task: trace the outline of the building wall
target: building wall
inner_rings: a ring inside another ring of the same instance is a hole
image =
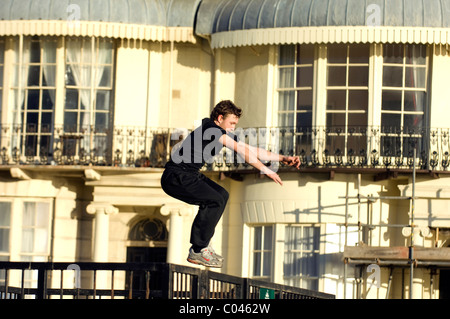
[[[407,245],[408,239],[401,234],[401,228],[387,228],[389,224],[409,224],[409,202],[398,200],[378,200],[369,204],[364,202],[359,207],[355,198],[357,194],[377,196],[395,196],[411,194],[411,177],[403,176],[375,182],[372,174],[362,174],[360,185],[356,174],[334,174],[333,179],[329,172],[309,173],[305,172],[280,173],[285,185],[281,187],[257,173],[246,174],[241,182],[228,178],[220,180],[218,171],[205,173],[230,191],[230,199],[211,244],[227,259],[222,271],[229,274],[248,277],[252,277],[252,227],[263,225],[273,225],[275,230],[273,271],[269,279],[278,283],[283,283],[284,238],[283,234],[285,225],[318,225],[320,229],[320,252],[321,262],[319,290],[344,297],[343,278],[347,276],[346,297],[356,297],[355,272],[360,271],[352,266],[346,270],[342,258],[344,245],[354,245],[363,240],[357,230],[358,221],[376,226],[369,233],[370,245],[383,247]],[[203,117],[208,117],[213,104],[223,99],[231,99],[244,109],[244,116],[239,122],[240,127],[272,126],[276,121],[276,46],[243,47],[211,51],[204,39],[195,44],[125,41],[119,41],[116,53],[114,124],[119,127],[135,127],[194,128]],[[96,226],[94,215],[87,213],[87,206],[92,202],[106,203],[117,208],[119,213],[109,216],[108,262],[126,262],[126,248],[135,245],[128,238],[129,230],[139,218],[155,216],[163,220],[170,232],[170,217],[161,213],[163,205],[179,203],[165,195],[158,183],[163,169],[148,171],[120,169],[102,172],[99,179],[88,179],[83,168],[74,168],[75,173],[58,172],[49,176],[32,171],[23,181],[12,177],[7,169],[3,171],[0,195],[13,203],[13,213],[10,261],[20,260],[20,247],[15,244],[20,236],[20,205],[25,199],[47,202],[50,206],[54,232],[49,235],[48,249],[53,261],[90,261],[93,257],[93,240]],[[450,92],[447,88],[450,59],[444,47],[433,47],[430,87],[431,102],[430,127],[447,127],[447,108]],[[448,200],[417,200],[415,215],[418,226],[448,227]],[[448,178],[442,175],[438,180],[422,175],[417,181],[417,195],[449,197]],[[188,264],[185,259],[189,246],[190,227],[197,208],[192,207],[192,212],[182,216],[181,231],[178,235],[177,255],[179,264]],[[418,269],[415,276],[416,297],[427,298],[437,295],[437,288],[430,292],[430,272],[426,269]],[[389,269],[382,268],[382,287],[377,289],[365,281],[361,293],[364,298],[383,298],[388,290]],[[390,297],[399,298],[406,294],[404,287],[408,285],[407,272],[395,269]],[[430,237],[418,237],[417,244],[426,247],[435,245],[435,233]],[[323,93],[316,97],[323,102]],[[436,244],[446,242],[442,237]],[[381,57],[375,53],[373,59]]]

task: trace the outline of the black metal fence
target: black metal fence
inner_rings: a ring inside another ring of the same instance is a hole
[[[32,262],[0,262],[0,299],[100,299],[104,298],[111,299],[117,298],[124,299],[261,299],[261,289],[270,290],[275,299],[335,299],[334,295],[271,283],[259,280],[237,277],[201,269],[165,263],[58,263]]]
[[[450,163],[450,128],[363,126],[328,127],[317,126],[315,127],[284,127],[238,128],[235,133],[242,140],[250,144],[286,155],[296,155],[301,157],[303,167],[382,168],[411,169],[414,165],[420,169],[446,171]],[[69,129],[63,126],[38,130],[36,126],[10,125],[0,125],[0,165],[78,165],[140,167],[163,167],[169,157],[174,146],[185,138],[190,133],[188,129],[149,128],[137,127],[82,127],[75,129]],[[225,148],[206,169],[213,170],[232,170],[249,168],[248,164]],[[413,159],[413,149],[416,149],[417,158]]]

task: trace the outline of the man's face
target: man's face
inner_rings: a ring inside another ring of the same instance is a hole
[[[220,114],[215,122],[216,124],[228,132],[233,131],[234,131],[239,119],[236,115],[232,114],[229,114],[224,117],[221,115]]]

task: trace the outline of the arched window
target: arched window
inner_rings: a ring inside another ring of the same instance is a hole
[[[163,221],[155,218],[145,218],[136,223],[131,229],[129,235],[129,240],[140,241],[166,241],[168,238],[168,234],[167,229]]]

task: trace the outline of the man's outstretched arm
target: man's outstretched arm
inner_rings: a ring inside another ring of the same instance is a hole
[[[299,157],[297,156],[286,156],[274,153],[264,149],[248,145],[249,150],[255,154],[258,158],[259,159],[263,161],[275,161],[284,163],[286,165],[295,167],[298,169],[300,166],[301,162]]]
[[[283,184],[279,176],[259,160],[257,155],[251,150],[249,145],[245,143],[241,142],[237,142],[229,136],[224,134],[219,140],[223,145],[234,151],[242,157],[246,162],[254,167],[264,174],[266,175],[277,183],[281,185]]]

